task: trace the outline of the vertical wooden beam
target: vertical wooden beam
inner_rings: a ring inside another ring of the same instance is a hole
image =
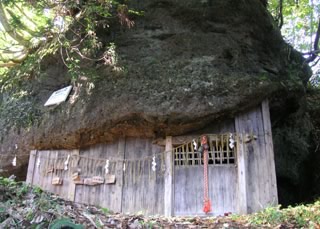
[[[237,153],[236,158],[237,158],[237,162],[238,194],[238,213],[241,214],[245,214],[248,212],[247,191],[247,170],[246,172],[247,154],[245,148],[245,144],[243,141],[243,137],[244,139],[245,135],[241,133],[242,126],[241,119],[237,116],[235,119],[235,124],[237,133],[236,136]]]
[[[269,106],[268,100],[267,99],[262,102],[261,108],[262,106],[262,113],[264,130],[265,134],[266,152],[266,158],[268,165],[269,174],[268,175],[270,178],[270,196],[269,198],[270,204],[278,204],[278,195],[277,191],[276,174],[273,144],[272,134],[271,125],[270,115]]]
[[[73,173],[72,169],[74,169],[70,166],[68,171],[69,175],[69,179],[70,183],[69,184],[69,188],[67,196],[68,200],[73,201],[75,200],[76,185],[72,180],[72,171]],[[79,151],[81,150],[77,149],[76,149],[71,152],[71,157],[74,156],[79,156]],[[78,162],[79,158],[77,157],[75,158],[78,158],[74,160],[77,160],[75,164],[75,167],[77,167]]]
[[[30,152],[29,161],[27,175],[26,182],[27,184],[31,184],[32,186],[33,182],[34,172],[36,164],[37,152],[37,150],[33,150]]]
[[[164,184],[165,182],[164,190],[165,188],[164,197],[164,212],[165,216],[172,216],[173,214],[174,200],[173,194],[174,196],[173,179],[173,173],[174,165],[173,161],[172,144],[172,137],[167,135],[166,139],[165,150],[165,179]]]
[[[116,166],[116,176],[117,178],[116,185],[121,193],[116,197],[119,198],[117,201],[119,205],[119,211],[122,212],[123,212],[122,205],[122,201],[124,197],[123,194],[124,182],[124,178],[123,163],[117,163]],[[121,137],[119,140],[118,145],[118,153],[117,157],[121,160],[124,160],[125,158],[125,143],[126,145],[125,137]]]

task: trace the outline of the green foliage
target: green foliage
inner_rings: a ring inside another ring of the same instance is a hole
[[[106,208],[101,208],[102,212],[106,215],[108,215],[112,213],[112,211],[110,209]]]
[[[319,0],[308,1],[310,0],[301,0],[297,1],[293,0],[283,0],[283,8],[282,12],[284,21],[284,24],[282,28],[282,32],[285,37],[291,45],[292,44],[296,48],[301,51],[309,51],[309,48],[311,48],[313,42],[312,37],[315,34],[318,22],[318,17],[320,13]],[[276,18],[278,18],[279,8],[279,0],[269,0],[269,9],[272,14]]]
[[[257,226],[263,226],[261,225],[270,226],[274,226],[284,224],[284,223],[294,225],[300,228],[316,228],[316,225],[320,225],[320,201],[317,201],[313,204],[303,205],[299,205],[295,207],[290,206],[284,209],[280,209],[281,206],[269,207],[257,213],[251,215],[245,216],[246,220],[252,225]]]
[[[7,190],[11,193],[9,196],[5,196],[4,199],[14,199],[23,197],[28,191],[29,190],[29,186],[26,183],[22,182],[15,182],[14,180],[7,178],[0,177],[0,187],[2,187],[6,190]]]
[[[146,222],[142,220],[140,220],[139,223],[143,228],[151,229],[155,227],[156,226],[158,226],[156,222],[154,221],[146,221]]]
[[[28,45],[21,43],[19,40],[9,36],[10,40],[1,39],[1,35],[8,36],[8,30],[4,30],[0,35],[0,47],[10,47],[9,54],[5,55],[0,53],[0,66],[10,66],[22,62],[22,65],[9,71],[8,68],[0,69],[2,76],[0,79],[1,90],[9,90],[19,85],[21,80],[32,79],[39,77],[41,75],[40,64],[43,58],[50,54],[54,54],[58,52],[68,70],[68,74],[72,80],[76,80],[79,76],[91,76],[88,72],[88,62],[94,63],[98,63],[115,66],[116,60],[115,47],[113,43],[109,44],[102,38],[97,35],[97,31],[102,29],[105,33],[112,23],[117,22],[126,27],[132,27],[134,23],[129,19],[130,15],[141,16],[143,13],[127,7],[127,5],[114,0],[97,1],[93,0],[83,1],[52,1],[49,5],[46,0],[36,1],[33,0],[29,1],[24,0],[14,1],[7,0],[2,1],[7,18],[6,22],[8,22],[10,27],[18,32],[22,39],[27,41]],[[19,60],[14,56],[15,48],[20,48]]]
[[[3,1],[0,5],[0,21],[3,26],[0,29],[0,66],[10,66],[22,62],[30,51],[40,45],[47,40],[47,36],[51,33],[52,23],[50,23],[53,19],[52,15],[44,14],[43,12],[44,8],[39,8],[36,10],[29,4],[23,1]],[[14,34],[10,32],[14,30]]]
[[[309,52],[314,51],[314,47],[315,37],[317,30],[318,25],[320,18],[320,0],[298,0],[300,1],[292,0],[269,0],[269,10],[278,23],[279,24],[283,23],[283,26],[281,27],[281,31],[286,41],[299,51],[306,54],[303,56],[307,57],[310,56]],[[310,64],[312,67],[314,75],[313,74],[312,81],[315,78],[319,78],[320,70],[319,72],[320,66],[319,62],[320,57],[319,56]],[[280,2],[282,2],[282,13],[281,11]]]
[[[57,219],[52,222],[49,227],[49,229],[59,229],[63,228],[78,229],[83,229],[85,228],[81,225],[73,223],[70,219],[63,218],[61,219]]]
[[[268,224],[275,225],[280,223],[285,219],[285,215],[284,214],[280,209],[280,204],[279,206],[273,207],[268,207],[266,208],[262,211],[256,214],[254,214],[248,219],[249,223],[256,226],[259,225],[263,225]]]

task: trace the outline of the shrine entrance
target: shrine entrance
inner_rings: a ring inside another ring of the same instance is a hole
[[[216,215],[231,212],[236,212],[237,204],[237,179],[236,156],[236,144],[231,148],[229,145],[230,134],[222,134],[220,135],[207,135],[209,140],[208,159],[208,171],[209,199],[211,200],[212,210],[209,214]],[[204,215],[203,209],[204,201],[204,167],[202,154],[194,150],[194,146],[191,142],[174,148],[173,154],[174,160],[174,215]],[[200,145],[199,139],[197,141],[196,145]]]

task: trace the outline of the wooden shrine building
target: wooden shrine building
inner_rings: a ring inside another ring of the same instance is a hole
[[[111,143],[71,150],[35,150],[31,152],[27,177],[27,182],[59,195],[63,198],[77,202],[101,206],[116,212],[130,213],[139,212],[150,215],[203,215],[204,169],[202,155],[195,149],[195,145],[200,145],[200,136],[199,132],[184,136],[168,136],[164,139],[156,139],[125,137]],[[229,212],[241,214],[255,212],[267,206],[278,204],[273,146],[268,101],[263,101],[260,106],[238,115],[232,119],[217,123],[209,132],[204,133],[208,138],[208,192],[212,207],[210,214],[215,215],[222,215]]]

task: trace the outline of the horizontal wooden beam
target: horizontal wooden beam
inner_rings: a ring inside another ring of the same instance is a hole
[[[190,142],[194,139],[198,139],[201,135],[185,135],[183,136],[178,136],[172,137],[172,144],[173,146],[177,146],[185,144]],[[156,144],[161,146],[165,146],[166,144],[166,139],[160,138],[156,139],[151,143]],[[220,137],[216,137],[215,138],[215,134],[204,134],[205,135],[209,135],[210,141],[221,141]],[[216,134],[218,136],[222,135],[220,134]]]

